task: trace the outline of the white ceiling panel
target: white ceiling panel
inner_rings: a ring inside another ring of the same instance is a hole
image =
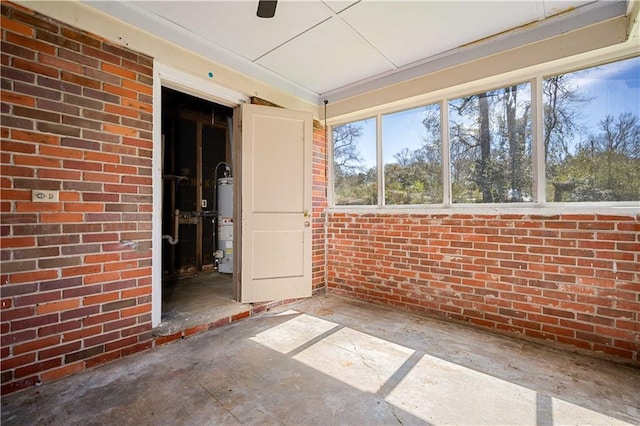
[[[287,78],[302,82],[304,86],[318,93],[323,93],[335,87],[339,87],[392,69],[392,65],[382,57],[364,40],[338,18],[334,18],[314,28],[276,50],[263,57],[258,63]]]
[[[419,76],[421,72],[433,72],[435,67],[477,59],[481,55],[496,54],[495,49],[510,49],[625,14],[628,4],[626,0],[303,0],[278,0],[275,18],[263,19],[256,16],[258,0],[217,0],[195,1],[162,0],[108,1],[82,0],[87,4],[245,74],[310,101],[319,103],[323,96],[340,97],[349,96]]]
[[[333,15],[331,10],[321,2],[278,1],[275,17],[270,19],[256,17],[257,1],[134,1],[135,5],[151,13],[165,18],[195,34],[234,52],[252,61]]]
[[[475,41],[537,20],[536,1],[503,2],[498,1],[466,2],[426,1],[417,2],[363,1],[343,12],[340,16],[398,67]],[[385,22],[384,27],[393,29],[393,35],[381,29],[381,22]]]

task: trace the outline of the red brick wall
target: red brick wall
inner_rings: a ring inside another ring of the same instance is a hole
[[[325,129],[319,126],[314,128],[313,139],[313,189],[312,195],[313,199],[312,203],[313,207],[312,254],[312,285],[314,292],[323,291],[326,289],[326,260],[325,253],[326,249],[325,244],[326,239],[325,228],[325,211],[327,206],[326,187],[327,183],[326,172],[326,136]]]
[[[519,215],[461,215],[328,213],[328,287],[331,292],[394,306],[422,313],[471,323],[488,328],[539,339],[543,339],[611,355],[636,363],[640,360],[640,216],[582,215],[537,216]]]
[[[151,238],[152,184],[151,180],[152,130],[152,59],[21,8],[2,2],[1,102],[2,123],[1,168],[1,326],[2,394],[68,374],[151,346]],[[59,190],[59,203],[31,203],[32,189]],[[139,242],[137,251],[121,243],[122,239]]]

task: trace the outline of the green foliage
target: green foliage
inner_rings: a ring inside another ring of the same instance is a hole
[[[334,192],[336,205],[377,205],[377,181],[375,168],[371,168],[365,171],[352,172],[346,174],[339,168],[334,175],[335,183]]]
[[[640,127],[637,116],[629,113],[624,113],[615,118],[607,116],[599,124],[601,133],[594,135],[589,135],[587,140],[578,146],[574,156],[570,156],[556,166],[550,188],[552,192],[554,201],[572,202],[577,201],[629,201],[640,200]]]
[[[393,163],[385,165],[385,202],[389,205],[418,204],[433,204],[442,202],[442,186],[440,177],[442,174],[441,166],[437,163],[428,163],[419,157],[417,149],[411,155],[410,160],[402,163]]]

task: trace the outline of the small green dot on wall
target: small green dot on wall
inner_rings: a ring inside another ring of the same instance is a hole
[[[208,76],[209,78],[213,78],[214,77],[214,73],[212,72],[208,72]]]

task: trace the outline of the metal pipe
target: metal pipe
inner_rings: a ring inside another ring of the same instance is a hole
[[[231,117],[227,117],[227,149],[229,150],[229,154],[227,158],[229,158],[229,163],[233,165],[233,141],[234,135],[233,122],[233,118]]]
[[[176,209],[174,213],[174,236],[168,235],[163,235],[163,237],[162,238],[167,240],[170,245],[176,245],[179,241],[179,213],[180,213],[179,209]]]

